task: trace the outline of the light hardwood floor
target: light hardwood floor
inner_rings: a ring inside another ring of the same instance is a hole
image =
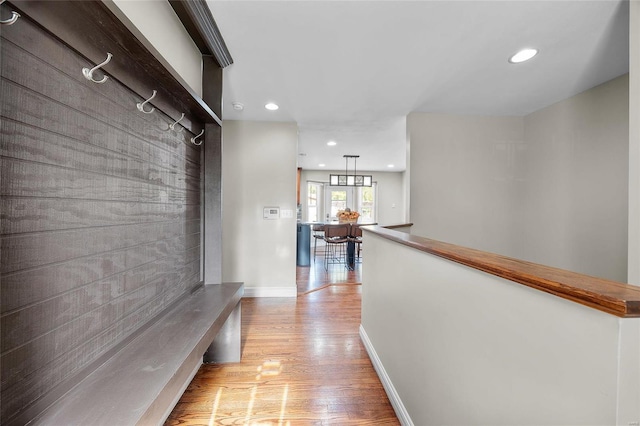
[[[360,268],[349,272],[341,265],[332,265],[327,274],[319,257],[317,267],[298,268],[298,299],[262,298],[247,298],[242,301],[243,352],[241,363],[221,365],[203,365],[167,421],[167,425],[397,425],[398,421],[359,337],[361,295]]]
[[[324,261],[324,257],[319,253],[314,261],[312,254],[309,267],[297,267],[296,276],[298,296],[319,290],[330,286],[347,285],[355,284],[360,285],[361,281],[361,263],[355,263],[354,269],[350,270],[343,265],[339,264],[331,264],[325,270]],[[358,323],[360,319],[358,316]]]

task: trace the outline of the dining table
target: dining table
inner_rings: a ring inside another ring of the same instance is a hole
[[[330,221],[328,222],[310,222],[309,225],[335,225],[342,224],[346,223],[350,225],[349,230],[349,237],[347,243],[347,265],[346,265],[349,270],[353,270],[355,267],[355,243],[356,245],[355,236],[352,230],[356,227],[372,225],[377,225],[377,222],[366,222],[362,223],[354,222],[350,222]]]

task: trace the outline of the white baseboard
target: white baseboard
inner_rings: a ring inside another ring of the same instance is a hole
[[[260,298],[265,297],[297,297],[297,289],[296,285],[291,287],[245,287],[243,298],[252,297]]]
[[[359,333],[362,341],[380,380],[400,422],[404,426],[415,426],[411,419],[399,396],[388,375],[385,370],[383,365],[376,352],[365,330],[361,324],[359,329]]]

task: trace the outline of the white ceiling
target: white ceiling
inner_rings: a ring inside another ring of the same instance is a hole
[[[406,115],[413,111],[458,114],[504,115],[525,115],[628,72],[628,3],[624,1],[405,1],[399,0],[377,1],[207,1],[235,62],[224,70],[224,120],[296,121],[299,127],[299,166],[305,169],[320,169],[317,164],[324,163],[327,169],[345,169],[344,154],[359,154],[358,170],[404,170],[406,161]],[[532,61],[516,65],[508,63],[509,56],[524,47],[535,47],[541,51]],[[274,112],[263,108],[267,102],[276,102],[281,108]],[[233,110],[232,101],[246,105],[242,112]],[[328,139],[339,143],[334,147],[326,146]]]

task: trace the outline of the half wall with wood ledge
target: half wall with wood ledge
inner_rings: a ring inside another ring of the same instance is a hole
[[[393,230],[372,226],[363,228],[367,255],[363,260],[362,313],[361,336],[402,424],[434,425],[438,424],[493,425],[535,424],[540,425],[633,425],[640,419],[640,287],[601,279],[428,239]]]

